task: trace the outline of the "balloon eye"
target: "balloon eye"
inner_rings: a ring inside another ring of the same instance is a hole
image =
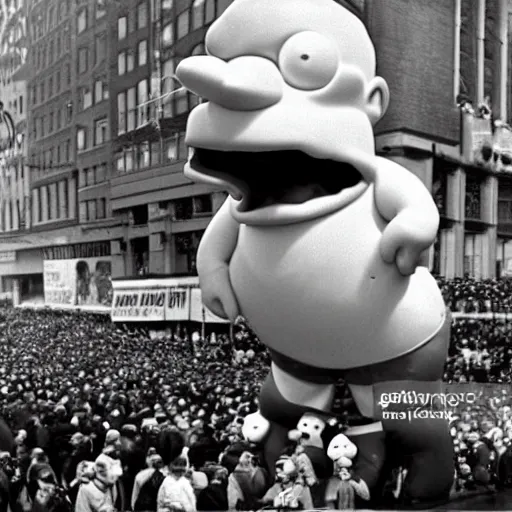
[[[337,47],[334,41],[320,34],[310,31],[305,31],[294,35],[284,43],[279,56],[279,66],[284,79],[290,86],[303,90],[316,90],[327,86],[335,76],[339,65],[339,55]]]

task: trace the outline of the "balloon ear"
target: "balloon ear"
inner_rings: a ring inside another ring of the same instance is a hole
[[[376,77],[370,81],[367,96],[366,111],[369,118],[374,126],[384,115],[388,109],[390,98],[389,88],[385,80],[380,77]]]

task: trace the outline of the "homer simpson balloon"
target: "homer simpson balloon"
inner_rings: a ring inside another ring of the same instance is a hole
[[[208,227],[198,250],[197,265],[204,304],[217,315],[234,320],[242,314],[271,353],[273,364],[260,396],[260,412],[271,424],[264,451],[271,468],[286,443],[286,433],[307,410],[329,414],[336,380],[344,378],[367,425],[352,428],[346,433],[359,450],[353,470],[367,485],[373,500],[378,499],[386,461],[390,455],[408,469],[403,493],[406,505],[428,503],[447,498],[453,479],[453,450],[446,420],[431,411],[399,410],[403,403],[390,415],[389,401],[381,396],[411,396],[411,390],[426,396],[439,393],[450,332],[450,318],[435,280],[425,266],[425,256],[435,239],[440,217],[428,191],[410,171],[375,154],[373,126],[385,113],[390,98],[387,83],[376,75],[376,53],[363,22],[333,0],[236,0],[206,32],[207,55],[187,58],[180,63],[176,76],[185,87],[205,100],[190,113],[185,141],[193,150],[184,172],[190,179],[229,191],[229,196]]]

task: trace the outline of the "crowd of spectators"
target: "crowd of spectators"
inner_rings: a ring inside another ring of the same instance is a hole
[[[8,426],[16,436],[16,447],[9,453],[0,452],[0,511],[25,512],[31,510],[66,510],[63,503],[80,512],[93,512],[80,492],[101,466],[101,457],[107,453],[120,462],[122,475],[113,500],[118,510],[132,510],[142,489],[151,476],[174,474],[177,480],[187,472],[195,495],[194,507],[198,510],[220,510],[237,502],[230,477],[248,448],[242,443],[241,426],[246,415],[257,410],[259,388],[269,368],[268,353],[249,328],[242,324],[205,331],[195,325],[184,325],[158,332],[112,324],[108,316],[85,313],[0,307],[0,404]],[[512,395],[505,386],[511,383],[512,323],[502,317],[479,319],[467,315],[453,319],[451,343],[445,370],[445,382],[450,385],[480,386],[483,391],[477,404],[467,405],[457,410],[451,428],[456,454],[457,473],[453,492],[464,492],[496,485],[512,484]],[[506,281],[459,279],[452,281],[438,280],[451,311],[504,313],[509,309],[509,285]],[[158,440],[163,432],[179,433],[188,449],[185,461],[163,460]],[[348,390],[341,383],[335,403],[343,422],[350,422],[355,410],[347,410]],[[46,481],[55,487],[52,495],[63,497],[51,506],[39,498]],[[41,470],[50,474],[40,479]],[[257,468],[257,458],[250,458]]]

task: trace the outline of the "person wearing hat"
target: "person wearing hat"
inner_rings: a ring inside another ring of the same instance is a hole
[[[169,474],[163,482],[158,493],[157,502],[157,512],[173,512],[177,511],[190,512],[196,512],[196,498],[193,487],[186,475],[189,469],[185,457],[179,456],[169,465]]]
[[[116,509],[115,505],[118,497],[115,485],[122,473],[122,469],[119,462],[104,454],[100,454],[95,461],[95,475],[92,481],[80,487],[77,498],[75,508],[75,512],[114,512]]]

